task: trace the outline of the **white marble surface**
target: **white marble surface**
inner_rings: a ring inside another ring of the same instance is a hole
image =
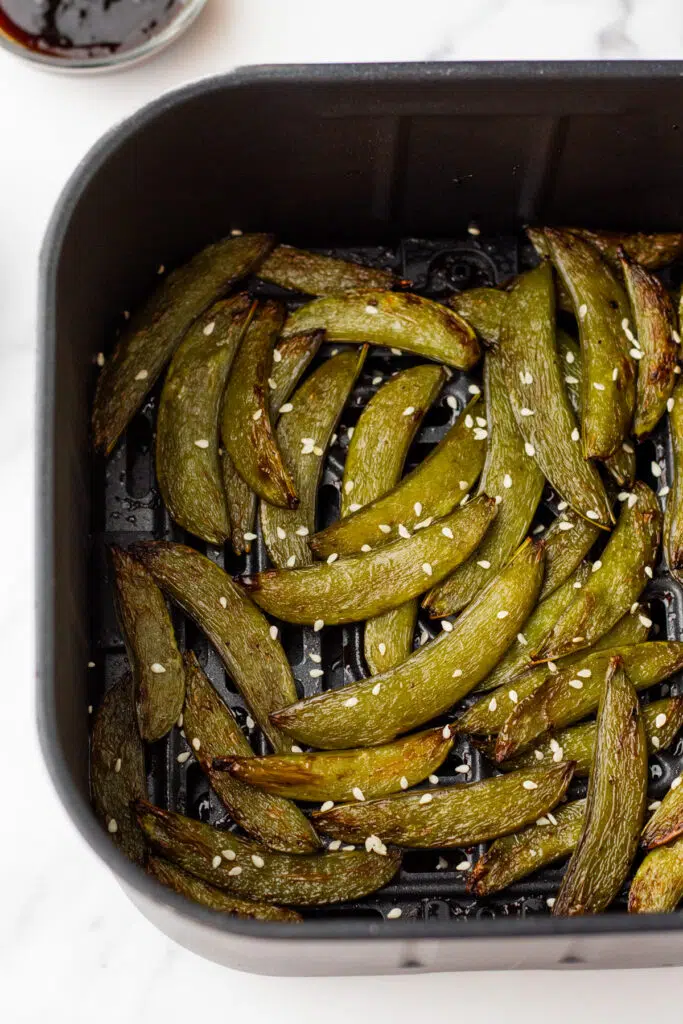
[[[0,577],[0,645],[4,655],[0,702],[4,791],[1,845],[0,1017],[10,1024],[41,1021],[110,1024],[194,1018],[295,1022],[365,1020],[409,1021],[430,1014],[459,1020],[476,1011],[480,1020],[565,1022],[614,1016],[624,1024],[670,1014],[683,992],[683,969],[573,974],[512,974],[309,980],[257,978],[232,972],[196,958],[162,936],[136,912],[114,880],[77,837],[53,795],[38,754],[34,728],[32,621],[34,320],[37,253],[44,227],[59,191],[74,165],[103,131],[143,103],[188,80],[246,63],[310,61],[539,58],[680,58],[683,51],[683,7],[678,0],[351,0],[335,5],[325,0],[213,0],[187,38],[152,62],[126,72],[88,80],[51,76],[0,52],[0,439],[2,570]]]

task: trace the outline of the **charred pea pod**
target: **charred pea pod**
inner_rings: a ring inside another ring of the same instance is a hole
[[[683,834],[683,800],[681,792],[681,778],[679,775],[675,780],[659,806],[654,812],[644,827],[642,834],[642,844],[648,849],[660,846]]]
[[[683,233],[627,233],[603,231],[594,231],[589,229],[572,227],[568,229],[571,233],[581,237],[596,247],[615,269],[619,269],[619,257],[621,249],[635,262],[648,269],[658,269],[672,262],[683,254]]]
[[[209,246],[193,257],[191,261],[168,275],[139,312],[134,315],[101,373],[98,381],[92,417],[94,447],[109,455],[190,326],[206,309],[256,266],[266,256],[273,243],[272,236],[253,234],[228,238]]]
[[[638,868],[630,887],[628,905],[628,913],[664,913],[674,911],[683,897],[683,836],[668,845],[659,847],[649,852]]]
[[[616,623],[638,599],[652,574],[661,532],[661,514],[655,495],[644,483],[636,482],[632,492],[623,504],[618,523],[599,560],[593,563],[592,574],[542,643],[532,653],[534,660],[554,660],[582,648],[589,647]]]
[[[462,563],[477,546],[496,515],[495,500],[483,495],[426,528],[369,552],[342,558],[333,558],[298,569],[276,569],[237,578],[254,601],[269,614],[285,621],[311,625],[320,619],[330,625],[366,619],[400,606],[422,593],[433,579],[441,579]]]
[[[332,294],[353,289],[373,289],[378,290],[391,289],[402,282],[392,272],[281,244],[276,247],[258,268],[258,276],[281,287],[306,294],[318,296]]]
[[[620,258],[620,262],[632,309],[636,335],[631,334],[632,343],[637,353],[638,372],[633,432],[638,439],[652,431],[665,412],[667,403],[674,386],[678,352],[675,309],[668,292],[660,281],[624,253]]]
[[[546,570],[540,600],[545,600],[564,584],[576,570],[601,533],[599,528],[570,509],[562,511],[542,535],[546,546]]]
[[[147,872],[164,885],[189,899],[212,910],[228,913],[239,918],[294,923],[300,922],[302,918],[297,912],[266,903],[260,903],[230,895],[192,875],[163,858],[149,856],[147,863]]]
[[[399,533],[399,525],[411,531],[429,526],[433,519],[445,515],[465,499],[480,474],[485,458],[488,433],[478,397],[470,403],[440,442],[421,463],[388,492],[312,537],[311,546],[318,557],[326,558],[333,554],[346,555],[385,544]]]
[[[221,429],[222,440],[235,468],[241,477],[258,496],[284,508],[297,508],[298,497],[275,438],[270,416],[268,383],[274,347],[284,320],[285,310],[279,303],[268,300],[257,308],[245,333],[234,360],[224,396]]]
[[[271,627],[261,612],[219,566],[192,548],[165,541],[145,541],[134,546],[134,552],[161,589],[192,618],[212,643],[244,698],[251,712],[276,751],[289,749],[291,744],[270,721],[269,712],[296,698],[296,691],[290,667],[278,637],[276,627]]]
[[[620,657],[611,658],[598,714],[595,748],[588,786],[585,814],[579,839],[565,872],[553,910],[555,916],[601,912],[612,902],[627,875],[636,852],[645,809],[648,774],[647,765],[647,748],[637,695],[625,672]]]
[[[434,773],[447,757],[453,743],[449,730],[445,736],[442,726],[413,734],[386,745],[338,751],[253,757],[219,757],[213,762],[218,774],[227,772],[235,779],[279,796],[308,801],[345,801],[362,797],[369,799],[413,786]]]
[[[108,689],[96,714],[91,738],[90,763],[92,795],[95,812],[110,835],[112,840],[130,860],[140,864],[144,862],[146,845],[132,809],[133,801],[146,798],[146,780],[143,745],[137,728],[132,675],[127,672],[121,679]]]
[[[472,600],[492,575],[507,562],[524,538],[531,523],[542,494],[545,478],[538,463],[526,453],[523,439],[515,421],[503,375],[499,352],[487,352],[484,368],[484,384],[487,428],[489,436],[486,458],[479,485],[479,492],[494,496],[499,508],[496,519],[474,554],[448,578],[429,592],[423,604],[435,618],[459,612]]]
[[[184,729],[194,755],[215,791],[235,822],[251,836],[270,848],[289,853],[311,853],[320,846],[319,840],[306,817],[293,803],[247,785],[238,778],[213,770],[213,759],[220,755],[233,755],[245,759],[253,759],[253,751],[233,716],[216,692],[199,665],[193,652],[185,652],[184,659],[186,678],[186,695],[184,711]]]
[[[253,306],[246,294],[217,303],[193,324],[173,356],[163,387],[157,420],[156,449],[156,474],[162,499],[173,519],[183,528],[212,544],[223,544],[230,532],[219,452],[218,434],[220,411],[224,388],[236,350],[247,327]]]
[[[480,359],[480,349],[473,329],[454,311],[436,302],[413,294],[363,289],[312,300],[290,315],[284,329],[284,337],[305,330],[323,328],[331,342],[366,342],[370,344],[398,349],[464,370],[472,368]]]
[[[312,331],[283,340],[274,348],[271,375],[268,380],[271,420],[274,422],[282,407],[286,405],[294,388],[316,354],[324,337],[324,331]],[[230,524],[233,551],[238,555],[250,551],[256,519],[257,497],[246,482],[240,477],[228,452],[223,449],[222,458],[222,467]]]
[[[135,703],[140,736],[151,743],[166,735],[176,722],[182,710],[185,692],[184,668],[168,610],[161,591],[145,566],[129,552],[114,546],[110,550],[115,573],[115,605],[135,684]]]
[[[234,833],[154,806],[144,801],[137,801],[136,810],[139,824],[154,849],[185,871],[226,892],[253,900],[301,906],[314,906],[360,898],[388,883],[400,866],[400,856],[396,850],[385,850],[382,856],[374,852],[348,851],[314,855],[295,855],[273,852],[258,844],[237,837]]]
[[[314,813],[313,819],[321,831],[349,843],[362,842],[370,834],[377,835],[385,842],[416,848],[468,846],[516,831],[556,806],[565,794],[573,773],[572,764],[563,764],[547,769],[538,769],[477,782],[393,795],[382,799],[340,805],[329,810]]]
[[[457,620],[451,631],[444,631],[437,639],[421,648],[401,664],[381,674],[335,690],[331,690],[299,702],[274,714],[273,719],[283,731],[300,741],[321,749],[334,749],[379,744],[428,721],[447,710],[477,684],[503,656],[534,606],[543,574],[543,547],[525,544],[507,566],[487,586]]]
[[[582,397],[582,441],[584,458],[607,459],[625,439],[632,420],[635,398],[635,371],[631,345],[621,324],[629,317],[628,302],[624,291],[614,272],[591,244],[570,233],[547,228],[545,234],[551,257],[571,296],[580,334],[583,372]]]
[[[308,565],[312,560],[308,541],[315,528],[317,497],[324,461],[331,437],[346,402],[366,358],[367,346],[342,352],[326,361],[298,388],[290,403],[291,409],[280,417],[277,429],[278,443],[299,496],[299,504],[297,510],[284,510],[266,502],[261,503],[260,515],[264,541],[271,559],[280,569]]]
[[[677,384],[669,401],[669,420],[670,434],[673,453],[672,468],[672,488],[667,498],[664,518],[663,545],[669,571],[679,582],[683,577],[683,380]]]
[[[497,839],[482,857],[477,861],[468,877],[467,889],[479,896],[485,896],[499,891],[543,867],[556,862],[571,854],[579,840],[585,812],[585,800],[579,800],[556,808],[554,812],[548,812],[522,831]]]
[[[602,696],[610,669],[610,658],[619,655],[632,682],[638,691],[662,681],[683,666],[683,644],[673,641],[655,641],[586,655],[581,668],[576,665],[563,669],[548,679],[530,695],[516,705],[505,722],[498,736],[496,747],[496,760],[502,761],[513,756],[549,729],[559,729],[577,722],[595,710]]]

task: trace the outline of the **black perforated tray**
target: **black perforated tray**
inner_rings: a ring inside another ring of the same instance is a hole
[[[91,647],[94,666],[90,673],[89,701],[96,708],[105,689],[120,677],[127,660],[113,610],[111,576],[105,551],[112,542],[124,546],[146,538],[167,539],[190,544],[230,572],[263,570],[269,563],[260,535],[249,556],[238,558],[230,550],[205,544],[172,523],[159,498],[154,475],[154,425],[159,393],[158,386],[109,461],[95,469],[91,562]],[[455,868],[467,859],[472,864],[485,846],[470,849],[407,851],[399,874],[391,885],[359,902],[305,912],[307,917],[381,918],[393,907],[401,907],[404,919],[460,919],[549,913],[546,900],[556,892],[563,866],[537,873],[490,899],[474,899],[465,892],[466,873]],[[395,249],[365,248],[324,250],[329,253],[388,268],[413,281],[415,292],[437,299],[466,288],[501,284],[536,260],[524,238],[467,236],[438,242],[408,239]],[[278,622],[300,696],[338,687],[367,675],[362,649],[362,624],[325,628],[322,632]],[[166,739],[147,748],[149,798],[160,805],[229,828],[231,821],[193,758],[179,765],[176,755],[191,749],[177,727]],[[350,427],[354,427],[365,404],[380,386],[371,381],[420,362],[418,358],[373,347],[341,419],[336,440],[327,457],[319,496],[318,525],[322,527],[338,518],[339,492]],[[214,685],[231,708],[257,753],[267,749],[215,651],[189,619],[172,609],[180,647],[193,649]],[[480,379],[456,371],[425,418],[407,459],[407,470],[416,465],[443,436],[466,402],[468,385]],[[652,637],[683,640],[683,592],[660,565],[645,594],[653,621]],[[665,426],[638,447],[638,476],[658,491],[671,481],[670,448]],[[444,785],[473,781],[496,773],[491,764],[462,738],[437,774]],[[660,799],[683,768],[683,738],[678,738],[669,750],[650,758],[650,799]],[[293,307],[303,299],[254,279],[252,293],[283,298]],[[551,520],[556,496],[547,488],[533,527],[541,527]],[[415,635],[416,646],[434,636],[441,627],[421,613]],[[646,693],[645,699],[683,692],[678,676]],[[310,678],[311,654],[321,655],[324,677]],[[570,797],[584,795],[586,782],[578,781],[571,786]],[[323,346],[313,367],[328,356],[335,346]],[[650,468],[656,460],[663,474],[656,480]],[[468,763],[470,774],[455,773],[455,766]],[[454,411],[445,400],[451,394],[458,400]],[[624,890],[613,909],[625,908]],[[667,272],[669,282],[679,277],[675,268]]]

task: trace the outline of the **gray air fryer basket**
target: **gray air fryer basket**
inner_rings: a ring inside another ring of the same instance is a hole
[[[75,825],[146,916],[181,944],[218,962],[267,973],[347,973],[517,967],[666,965],[683,963],[681,915],[629,917],[618,900],[614,912],[595,918],[553,919],[546,906],[561,873],[553,868],[486,900],[466,895],[459,850],[408,852],[392,885],[357,903],[308,912],[302,925],[240,921],[204,909],[165,889],[120,855],[93,816],[88,787],[88,708],[121,673],[125,654],[113,613],[105,547],[155,537],[190,542],[232,572],[245,565],[228,552],[202,544],[171,523],[158,498],[154,476],[152,431],[157,388],[106,465],[90,455],[89,416],[97,352],[110,348],[123,311],[134,307],[154,287],[158,265],[173,266],[232,229],[275,232],[282,241],[336,252],[398,270],[422,294],[439,298],[462,288],[499,283],[527,266],[532,257],[520,229],[527,222],[670,230],[683,227],[683,64],[442,64],[253,68],[190,86],[155,103],[105,137],[79,167],[61,198],[45,241],[41,269],[39,547],[40,640],[38,706],[42,749],[57,790]],[[172,735],[148,750],[149,798],[167,807],[216,823],[225,816],[196,764],[177,762],[179,737]],[[324,631],[290,627],[282,635],[301,693],[317,687],[302,664],[310,652],[321,654],[327,687],[364,676],[359,626]],[[472,377],[456,373],[425,421],[409,458],[416,462],[439,440],[454,417],[447,395],[461,408]],[[215,653],[188,620],[175,616],[180,644],[195,650],[213,682],[244,726],[247,716]],[[683,639],[683,600],[675,584],[656,575],[647,594],[661,637]],[[373,351],[343,416],[343,426],[352,426],[375,387],[372,378],[411,364],[411,358]],[[342,428],[326,463],[319,510],[323,524],[336,517],[347,434]],[[683,765],[683,743],[651,762],[651,792],[664,793]],[[443,781],[456,781],[455,766],[467,759],[473,780],[486,774],[485,761],[462,741],[440,771]],[[662,432],[639,448],[643,467],[668,458],[668,438]],[[260,538],[246,566],[263,568],[265,554]],[[400,920],[386,920],[395,905],[403,909]]]

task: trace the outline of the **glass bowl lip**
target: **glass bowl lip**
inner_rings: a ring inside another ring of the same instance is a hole
[[[0,30],[0,48],[12,54],[47,70],[67,74],[78,74],[101,73],[121,69],[141,62],[153,56],[174,42],[195,20],[209,0],[181,0],[183,6],[165,29],[139,45],[121,52],[87,58],[67,59],[53,55],[41,53],[23,46]]]

